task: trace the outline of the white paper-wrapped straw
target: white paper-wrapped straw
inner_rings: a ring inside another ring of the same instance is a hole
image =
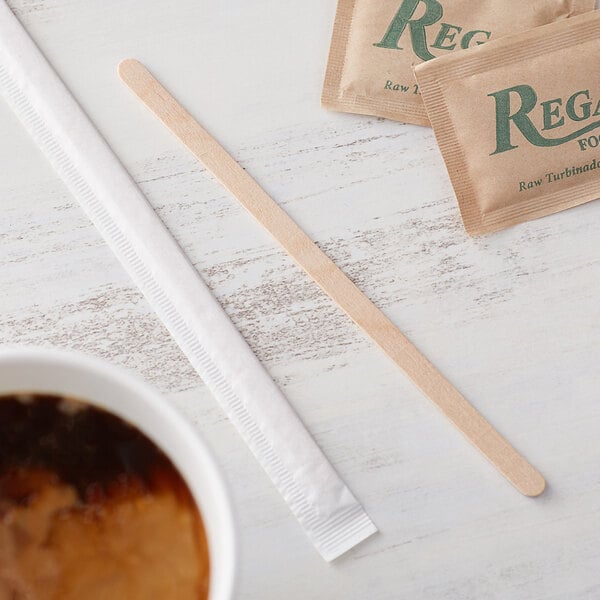
[[[283,395],[262,366],[124,168],[3,0],[0,0],[0,93],[12,108],[98,230],[221,405],[281,494],[324,559],[333,560],[376,531],[376,527],[317,446]]]

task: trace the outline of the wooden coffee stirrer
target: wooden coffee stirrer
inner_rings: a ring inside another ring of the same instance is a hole
[[[130,58],[119,64],[119,73],[122,80],[163,123],[230,192],[322,289],[412,380],[415,384],[492,464],[524,495],[533,497],[541,494],[546,486],[541,474],[521,456],[401,332],[356,286],[289,216],[192,116],[184,109],[141,63]]]

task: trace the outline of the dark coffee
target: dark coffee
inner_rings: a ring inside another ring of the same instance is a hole
[[[54,396],[21,394],[0,397],[0,599],[67,600],[105,598],[132,600],[154,599],[201,600],[208,597],[209,564],[207,544],[200,515],[187,485],[166,455],[140,431],[110,413],[81,402]]]

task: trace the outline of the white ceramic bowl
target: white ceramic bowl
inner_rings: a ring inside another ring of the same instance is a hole
[[[110,364],[73,353],[54,350],[24,348],[0,350],[0,394],[15,392],[40,392],[70,396],[83,400],[109,411],[135,426],[149,437],[169,457],[185,479],[200,509],[207,532],[211,565],[210,600],[232,600],[234,593],[236,574],[236,545],[234,524],[229,496],[222,476],[208,449],[189,423],[164,399],[147,384]]]

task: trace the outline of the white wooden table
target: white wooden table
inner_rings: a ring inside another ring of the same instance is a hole
[[[9,2],[115,150],[345,479],[382,530],[331,566],[321,561],[255,460],[99,236],[5,105],[0,103],[0,343],[65,347],[102,357],[142,375],[187,415],[211,444],[230,481],[239,521],[242,552],[239,597],[248,600],[346,599],[355,600],[598,600],[600,591],[600,207],[598,202],[481,239],[470,239],[463,230],[454,196],[430,130],[372,118],[323,112],[319,100],[335,1],[215,0],[11,0]],[[522,497],[479,457],[400,373],[275,246],[241,209],[135,100],[116,78],[116,64],[128,55],[142,59],[232,153],[461,390],[547,477],[550,489],[537,501]]]

